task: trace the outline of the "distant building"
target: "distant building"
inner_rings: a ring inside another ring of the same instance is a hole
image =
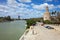
[[[18,19],[20,19],[20,16],[18,16]]]
[[[46,20],[51,20],[49,10],[47,5],[46,7],[46,12],[44,14],[43,19]]]

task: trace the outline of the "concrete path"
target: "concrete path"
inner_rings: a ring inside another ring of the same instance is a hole
[[[60,31],[58,31],[54,29],[48,29],[42,26],[34,26],[34,28],[33,29],[29,29],[29,32],[27,33],[27,35],[24,35],[24,39],[22,39],[22,40],[60,40]],[[20,40],[21,40],[21,39]]]

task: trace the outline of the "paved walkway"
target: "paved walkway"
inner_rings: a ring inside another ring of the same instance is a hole
[[[60,40],[60,31],[53,29],[48,29],[42,26],[34,26],[34,28],[33,29],[29,29],[29,31],[25,36],[24,34],[23,39],[18,39],[21,40]]]

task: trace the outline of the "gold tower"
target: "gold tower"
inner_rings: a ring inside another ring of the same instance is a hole
[[[45,11],[43,19],[46,20],[51,20],[49,10],[47,5],[46,8],[46,13]]]

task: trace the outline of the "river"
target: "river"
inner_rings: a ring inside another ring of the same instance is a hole
[[[23,20],[20,20],[16,21],[6,22],[0,23],[0,40],[19,40],[20,36],[21,37],[25,30],[26,21]]]

